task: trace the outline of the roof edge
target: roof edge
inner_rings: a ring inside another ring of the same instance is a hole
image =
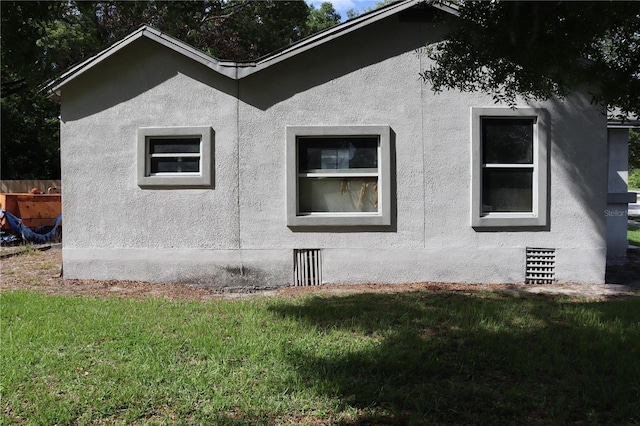
[[[223,61],[211,56],[180,40],[148,25],[142,26],[132,33],[96,54],[65,71],[59,76],[43,85],[43,91],[48,92],[50,97],[58,99],[61,97],[61,90],[63,86],[142,37],[146,37],[209,68],[216,72],[234,80],[238,80],[332,40],[420,4],[427,4],[444,12],[457,16],[459,13],[456,5],[445,0],[402,0],[372,11],[327,29],[270,54],[255,62]]]
[[[458,9],[450,3],[446,1],[422,0],[405,0],[392,3],[329,28],[306,38],[257,60],[255,68],[247,68],[239,70],[238,78],[243,78],[277,63],[283,61],[306,51],[314,48],[319,45],[343,36],[361,28],[406,10],[419,4],[426,4],[445,12],[456,16],[460,15]]]
[[[150,26],[145,25],[105,49],[72,67],[55,79],[45,84],[43,90],[47,92],[54,97],[60,97],[60,93],[61,87],[90,69],[107,59],[120,50],[141,38],[145,37],[156,42],[201,64],[219,73],[231,78],[236,78],[236,62],[221,61],[177,39]]]

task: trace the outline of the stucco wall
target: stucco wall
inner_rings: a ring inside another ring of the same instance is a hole
[[[235,82],[148,41],[136,42],[101,65],[63,88],[62,116],[63,208],[65,217],[64,268],[66,277],[133,279],[232,287],[290,285],[292,281],[292,252],[294,248],[319,248],[323,250],[323,280],[329,283],[439,281],[472,282],[521,282],[524,278],[525,247],[557,248],[556,277],[559,281],[600,282],[605,278],[606,119],[582,97],[576,95],[565,102],[550,101],[532,106],[547,108],[551,118],[549,227],[536,231],[480,232],[471,228],[471,166],[470,107],[494,106],[490,96],[452,92],[433,94],[418,75],[427,65],[424,54],[415,52],[427,42],[437,40],[445,29],[433,24],[399,23],[394,16]],[[393,132],[395,205],[391,227],[300,229],[286,227],[285,126],[389,125]],[[140,189],[136,183],[135,143],[137,126],[210,125],[215,129],[215,189],[161,190]]]
[[[63,177],[66,187],[63,203],[65,218],[64,248],[176,248],[239,249],[238,227],[237,154],[236,87],[234,83],[175,53],[143,39],[63,88],[61,114],[61,150]],[[211,126],[215,129],[214,152],[215,187],[211,189],[168,190],[141,189],[137,184],[136,144],[138,127],[154,126]]]

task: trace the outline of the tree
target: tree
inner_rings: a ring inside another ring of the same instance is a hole
[[[381,0],[376,2],[374,6],[370,7],[361,8],[359,11],[354,8],[347,10],[346,15],[347,13],[347,19],[352,19],[361,15],[372,11],[380,8],[387,5],[399,1],[397,0]]]
[[[629,134],[629,170],[640,169],[640,131],[632,129],[630,129]]]
[[[629,134],[629,166],[628,187],[634,189],[640,189],[640,131],[634,129],[630,129]]]
[[[313,34],[340,23],[341,19],[341,15],[337,12],[335,10],[331,2],[323,2],[319,9],[315,9],[313,5],[310,5],[310,11],[307,19],[306,32],[307,35]]]
[[[253,60],[286,46],[302,38],[306,33],[305,27],[310,8],[302,1],[279,1],[275,0],[258,1],[234,0],[225,3],[224,11],[231,9],[230,14],[221,16],[218,27],[217,37],[212,37],[208,30],[199,31],[200,35],[205,37],[200,41],[194,41],[194,46],[206,50],[220,40],[226,43],[235,43],[238,47],[237,51],[224,52],[221,48],[210,53],[219,58],[235,60]],[[189,37],[185,40],[190,43]]]
[[[480,2],[464,1],[459,5],[460,19],[455,20],[455,28],[443,42],[426,51],[435,64],[423,73],[424,80],[430,82],[435,93],[449,88],[465,91],[482,91],[493,95],[495,101],[513,105],[518,95],[528,99],[544,100],[553,97],[563,98],[577,89],[586,88],[592,94],[594,102],[621,109],[623,115],[640,114],[640,2],[538,2],[506,1]]]
[[[38,86],[48,78],[56,69],[56,59],[62,60],[62,53],[51,49],[44,49],[37,42],[53,22],[52,16],[63,16],[63,5],[59,3],[37,2],[17,2],[13,4],[1,2],[1,16],[0,36],[2,41],[1,56],[1,120],[0,135],[2,143],[1,168],[2,179],[60,178],[60,172],[58,146],[59,128],[58,121],[58,108],[38,91]]]
[[[21,96],[14,95],[2,98],[1,103],[2,124],[1,129],[2,150],[0,167],[2,172],[2,179],[60,179],[59,139],[58,107],[49,100],[33,90],[28,90]]]
[[[144,24],[149,24],[218,58],[234,60],[252,60],[285,46],[308,34],[307,23],[310,9],[304,1],[250,0],[158,1],[64,1],[46,2],[0,1],[1,27],[1,120],[1,179],[60,178],[59,153],[59,108],[39,90],[43,84],[74,64],[122,38]]]

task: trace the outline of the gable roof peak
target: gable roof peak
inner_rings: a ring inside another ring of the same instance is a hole
[[[444,0],[399,0],[329,28],[318,33],[305,38],[291,45],[278,50],[255,61],[226,61],[217,59],[182,41],[149,25],[143,25],[133,32],[95,55],[72,67],[56,78],[47,83],[44,88],[53,98],[59,98],[63,86],[129,45],[142,38],[146,38],[156,42],[203,65],[212,70],[234,80],[238,80],[299,54],[378,21],[406,10],[419,4],[428,4],[437,9],[457,16],[458,10],[454,3]]]

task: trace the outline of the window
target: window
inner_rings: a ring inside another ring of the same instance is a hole
[[[472,197],[472,227],[532,227],[547,226],[547,141],[548,123],[545,110],[532,108],[521,108],[513,110],[506,108],[472,108],[472,136],[473,156]]]
[[[346,126],[324,127],[315,126],[297,127],[289,126],[287,130],[287,214],[289,226],[332,226],[390,225],[391,200],[390,187],[390,128],[386,126]]]
[[[142,187],[150,186],[181,187],[208,187],[213,185],[212,172],[213,129],[207,126],[200,127],[170,127],[138,128],[138,185]]]

